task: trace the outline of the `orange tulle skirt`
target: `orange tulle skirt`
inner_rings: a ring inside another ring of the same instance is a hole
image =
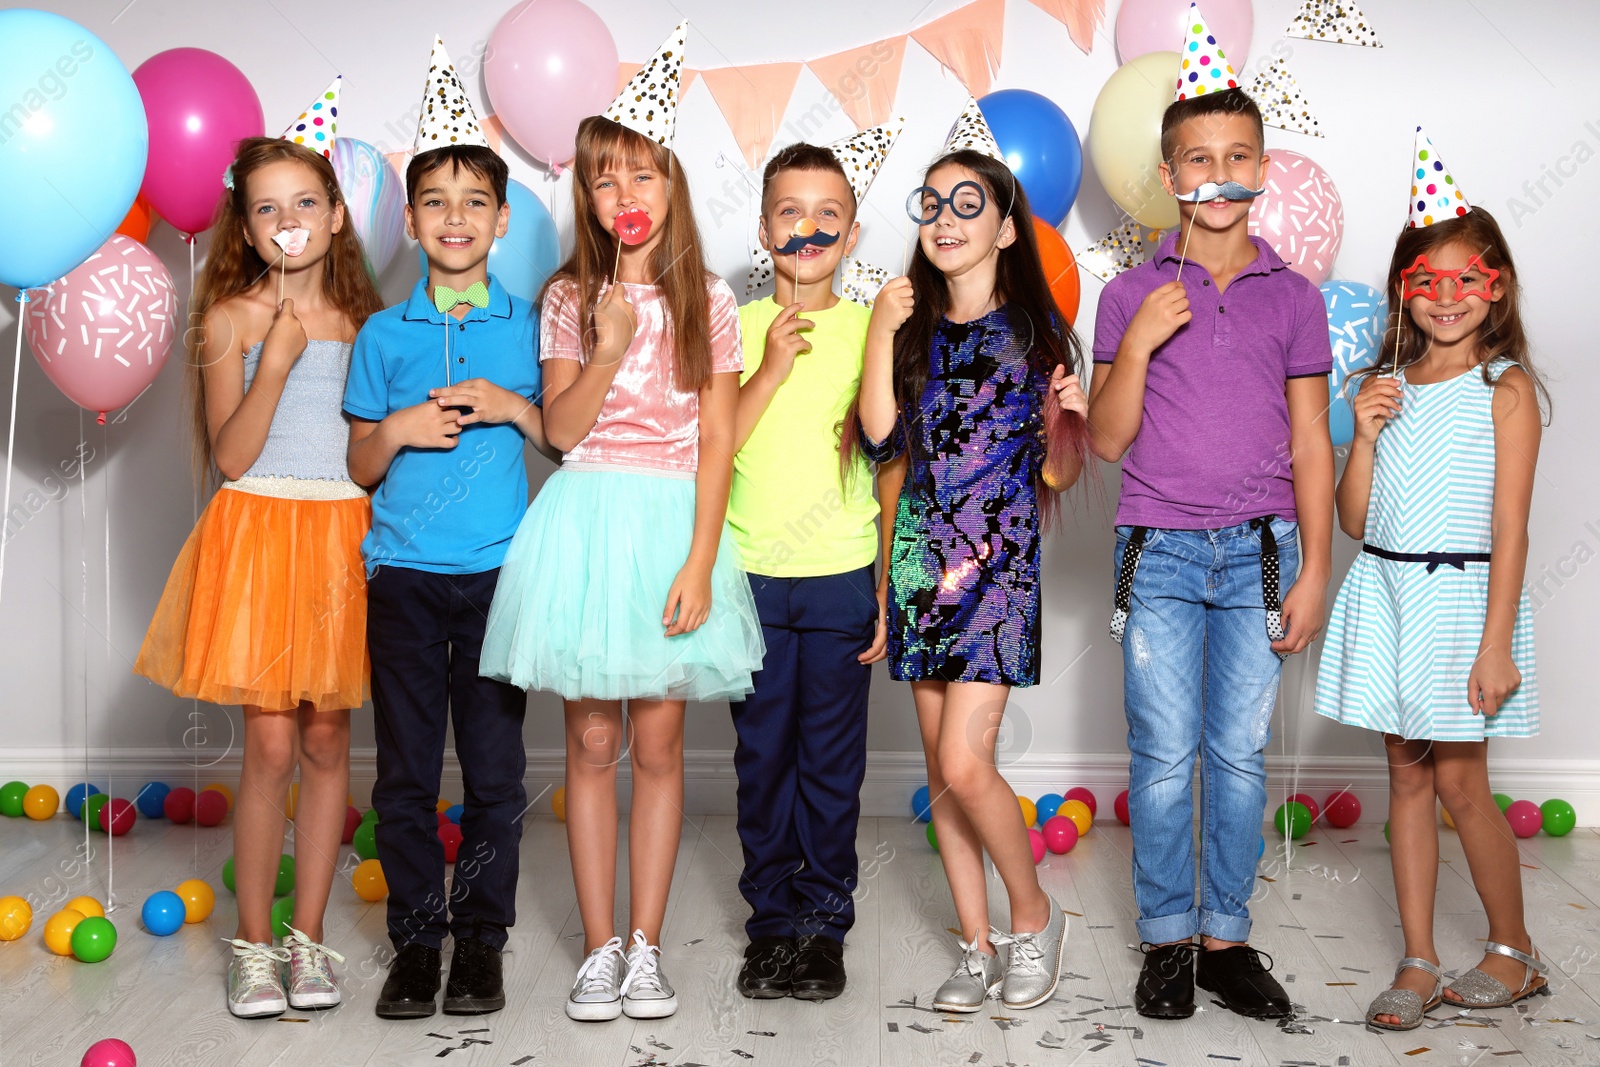
[[[359,547],[370,526],[370,503],[366,494],[346,499],[296,499],[225,488],[215,494],[177,558],[133,670],[181,696],[218,704],[254,705],[268,710],[289,711],[305,701],[324,711],[359,707],[369,695],[369,668],[366,640],[367,585]]]

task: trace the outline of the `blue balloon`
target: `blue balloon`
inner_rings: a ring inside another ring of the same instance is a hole
[[[458,825],[460,824],[465,805],[459,804],[454,804],[447,809],[445,813],[447,819],[451,822]]]
[[[510,294],[532,302],[536,301],[545,282],[560,265],[559,236],[553,218],[538,197],[522,183],[512,180],[508,182],[507,201],[511,208],[507,234],[493,242],[488,259],[488,270]],[[418,254],[424,280],[428,272],[426,255],[419,245]]]
[[[67,810],[75,819],[82,820],[82,807],[88,796],[101,794],[100,788],[90,783],[78,783],[69,788],[66,794],[64,803]]]
[[[164,816],[164,803],[171,789],[164,783],[153,781],[144,785],[136,795],[134,802],[140,814],[146,818],[159,818]]]
[[[16,9],[0,12],[0,108],[0,153],[0,235],[0,282],[18,288],[40,287],[58,279],[83,262],[112,236],[138,195],[148,152],[148,129],[142,100],[126,67],[103,41],[74,21],[42,10]]]
[[[158,936],[168,936],[181,929],[185,921],[185,903],[174,891],[158,891],[146,899],[141,910],[141,917],[144,925],[149,932]]]
[[[1060,107],[1042,95],[1023,89],[1008,89],[989,94],[979,101],[981,112],[1013,173],[1025,190],[1034,215],[1056,228],[1065,220],[1078,193],[1083,173],[1082,145],[1073,124]]]
[[[1065,801],[1063,795],[1056,793],[1046,793],[1035,802],[1037,817],[1037,824],[1041,829],[1048,820],[1058,814],[1060,808]]]
[[[1337,448],[1349,445],[1353,439],[1354,429],[1352,401],[1353,389],[1348,397],[1342,393],[1352,373],[1371,366],[1379,360],[1388,318],[1388,303],[1381,290],[1357,282],[1330,280],[1318,286],[1324,300],[1334,361],[1329,381],[1330,396],[1329,425],[1332,442]]]
[[[916,790],[912,799],[912,812],[917,821],[927,823],[931,821],[931,794],[928,786],[924,785]]]

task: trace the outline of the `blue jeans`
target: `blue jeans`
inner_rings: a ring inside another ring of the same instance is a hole
[[[1251,924],[1247,907],[1252,893],[1267,795],[1263,760],[1280,678],[1281,662],[1270,646],[1263,603],[1260,533],[1246,523],[1218,530],[1149,529],[1133,582],[1123,649],[1130,766],[1129,808],[1134,845],[1133,870],[1140,939],[1155,944],[1184,940],[1198,933],[1226,941],[1247,941]],[[1295,523],[1273,520],[1284,594],[1298,573],[1300,557]],[[1202,799],[1199,904],[1196,908],[1192,781],[1196,756],[1201,756]],[[1132,527],[1117,527],[1116,580]]]

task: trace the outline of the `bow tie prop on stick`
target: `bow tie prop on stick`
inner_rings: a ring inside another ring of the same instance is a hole
[[[475,308],[487,308],[490,294],[484,281],[478,281],[459,291],[444,285],[434,285],[433,290],[433,302],[437,311],[446,317],[444,321],[444,352],[447,387],[453,384],[449,346],[450,328],[449,315],[454,308],[463,303]],[[464,413],[471,408],[459,408]]]
[[[299,228],[272,233],[272,239],[280,248],[280,273],[279,304],[282,304],[284,293],[284,284],[286,273],[286,257],[298,257],[304,253],[310,236],[309,230]]]

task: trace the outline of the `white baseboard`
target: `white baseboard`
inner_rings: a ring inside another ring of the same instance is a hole
[[[1276,798],[1302,790],[1320,801],[1341,787],[1354,793],[1363,805],[1363,821],[1382,821],[1387,811],[1387,770],[1379,757],[1339,756],[1288,758],[1268,756],[1269,796]],[[1490,759],[1491,780],[1495,790],[1539,803],[1558,796],[1574,804],[1580,826],[1600,826],[1600,760]],[[1075,755],[1031,755],[1002,765],[1002,773],[1014,789],[1029,797],[1082,785],[1092,790],[1108,816],[1116,794],[1127,785],[1127,754],[1107,753]],[[238,783],[239,758],[231,755],[199,769],[167,748],[152,749],[90,750],[87,760],[91,782],[129,796],[144,782],[155,778],[173,784]],[[870,752],[862,795],[862,814],[873,816],[909,815],[910,795],[927,781],[921,752]],[[736,779],[730,750],[693,750],[685,753],[685,810],[691,814],[733,814],[736,806]],[[0,750],[0,779],[50,784],[62,791],[84,777],[85,753],[81,750],[31,748]],[[529,750],[526,780],[530,797],[561,784],[564,777],[564,754],[559,750]],[[351,790],[360,805],[367,804],[375,777],[375,749],[362,747],[351,753]],[[461,777],[453,753],[447,753],[440,795],[455,798],[461,794]],[[618,768],[619,789],[625,805],[630,792],[630,770],[625,763]]]

